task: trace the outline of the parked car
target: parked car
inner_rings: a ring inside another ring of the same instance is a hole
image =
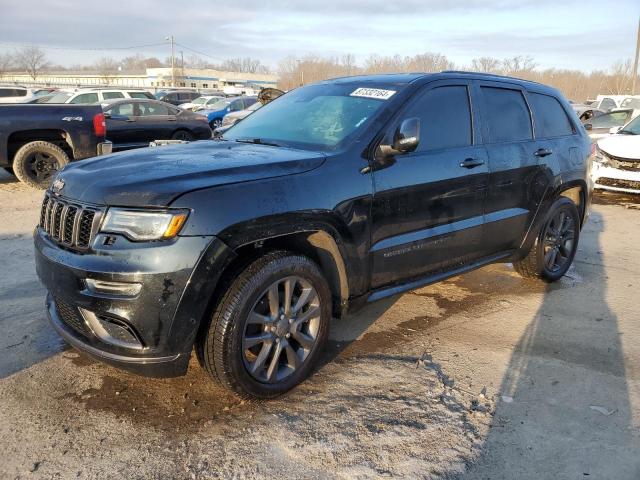
[[[186,103],[191,102],[200,96],[198,92],[194,90],[163,90],[156,93],[155,99],[177,106]]]
[[[49,89],[43,88],[29,88],[18,86],[0,86],[0,104],[9,103],[23,103],[49,93]]]
[[[220,134],[223,133],[222,129],[226,129],[232,126],[239,121],[245,118],[256,110],[270,102],[281,96],[284,92],[278,89],[272,88],[265,88],[260,93],[257,98],[258,101],[254,103],[245,109],[228,113],[223,118],[221,126],[217,130]]]
[[[592,178],[596,188],[631,193],[640,193],[640,117],[636,117],[623,127],[612,127],[612,135],[597,142],[592,171]]]
[[[179,105],[179,108],[187,110],[195,111],[207,108],[214,104],[223,98],[223,96],[201,96],[189,102],[185,103]]]
[[[150,141],[167,139],[193,141],[212,138],[212,132],[205,118],[192,112],[182,110],[172,105],[155,100],[141,99],[111,100],[102,104],[107,126],[107,139],[112,142],[114,150],[128,149],[149,146]]]
[[[37,272],[48,290],[47,311],[53,326],[68,343],[103,361],[147,375],[184,375],[195,344],[198,360],[212,377],[241,396],[269,398],[291,389],[311,373],[326,342],[332,314],[339,318],[360,306],[496,262],[512,262],[520,275],[552,282],[562,277],[572,263],[589,209],[591,193],[587,170],[592,143],[560,92],[540,84],[486,74],[447,72],[435,74],[401,74],[349,77],[299,87],[253,113],[228,131],[224,140],[149,148],[69,165],[58,176],[42,202],[42,219],[34,234]],[[84,228],[59,220],[57,212],[68,207],[93,213]]]
[[[601,110],[595,109],[589,105],[585,104],[572,103],[571,106],[574,111],[582,123],[589,123],[589,120],[596,116],[604,114],[605,112]]]
[[[597,98],[589,105],[595,109],[605,111],[603,112],[608,112],[614,109],[621,107],[621,103],[629,96],[627,95],[597,95]]]
[[[590,138],[594,141],[607,136],[610,134],[610,130],[615,127],[621,127],[627,123],[632,118],[633,110],[629,109],[625,110],[618,110],[595,116],[585,122],[584,127],[587,131]]]
[[[104,139],[106,134],[104,116],[100,106],[53,105],[2,105],[0,110],[0,167],[14,174],[20,181],[34,188],[47,188],[52,178],[61,168],[72,160],[78,160],[111,152],[111,144]]]
[[[197,113],[206,116],[209,124],[212,130],[221,126],[224,116],[231,112],[243,110],[256,103],[258,97],[239,96],[241,97],[233,97],[222,99],[212,105],[207,109],[198,111]]]
[[[79,89],[75,91],[60,91],[48,99],[46,103],[59,104],[98,104],[108,100],[127,98],[131,98],[154,99],[153,95],[145,90],[127,89],[104,89],[97,88],[93,89]]]

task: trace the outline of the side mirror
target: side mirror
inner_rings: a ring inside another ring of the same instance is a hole
[[[583,125],[585,129],[585,130],[589,131],[592,130],[592,124],[588,123],[587,123]]]
[[[624,127],[620,126],[616,126],[611,128],[610,127],[609,132],[611,134],[616,134]]]
[[[394,135],[392,149],[401,153],[408,153],[414,151],[418,146],[420,139],[420,119],[415,117],[403,120]]]
[[[112,116],[110,112],[104,112],[104,118],[106,119],[110,119]]]

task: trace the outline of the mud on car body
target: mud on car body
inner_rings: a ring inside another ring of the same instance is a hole
[[[494,262],[512,262],[522,275],[552,281],[561,277],[570,266],[589,207],[591,186],[587,171],[591,142],[559,92],[536,83],[488,75],[447,72],[436,74],[406,74],[341,78],[295,89],[257,111],[229,130],[221,140],[120,153],[66,167],[45,197],[35,238],[37,271],[48,290],[47,309],[53,326],[70,344],[102,360],[147,375],[183,375],[193,349],[211,377],[240,395],[268,398],[291,389],[311,372],[327,336],[329,322],[368,302],[434,282]]]

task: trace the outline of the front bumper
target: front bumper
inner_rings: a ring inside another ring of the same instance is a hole
[[[169,242],[147,242],[135,244],[119,237],[113,245],[103,245],[101,235],[97,235],[89,252],[79,253],[62,248],[38,227],[34,233],[36,269],[40,279],[48,289],[47,310],[50,321],[58,333],[71,345],[102,361],[147,376],[177,376],[185,373],[197,333],[219,275],[232,252],[215,237],[179,237]],[[115,324],[123,326],[140,342],[135,346],[113,340],[97,331],[90,318],[100,318],[109,325]],[[110,285],[124,283],[141,285],[140,291],[127,295],[92,291],[88,286],[90,282],[106,283]]]
[[[616,168],[594,161],[592,169],[592,177],[595,188],[628,193],[640,193],[640,168],[636,171]]]

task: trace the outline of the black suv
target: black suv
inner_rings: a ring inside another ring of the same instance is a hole
[[[71,164],[59,173],[45,197],[35,238],[37,271],[48,290],[47,309],[53,326],[70,344],[102,360],[146,375],[165,376],[184,374],[194,346],[201,364],[214,379],[239,394],[268,398],[292,388],[310,373],[326,340],[330,320],[368,302],[429,284],[495,262],[511,262],[521,275],[554,282],[568,270],[576,251],[579,235],[589,209],[592,187],[588,174],[590,140],[568,104],[557,91],[540,84],[496,76],[445,71],[438,74],[405,74],[341,78],[295,89],[262,108],[226,132],[223,139],[137,150]]]
[[[172,90],[168,91],[161,91],[155,94],[155,99],[177,106],[184,103],[188,103],[201,96],[201,94],[193,90]]]

